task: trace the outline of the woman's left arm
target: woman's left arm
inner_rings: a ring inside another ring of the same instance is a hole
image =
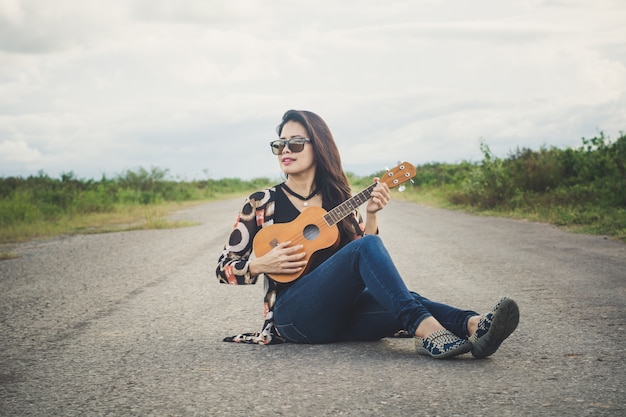
[[[366,208],[366,220],[364,232],[366,234],[375,234],[378,232],[377,213],[386,206],[390,198],[390,190],[386,183],[381,183],[379,182],[372,192],[371,197],[368,201]],[[374,182],[378,182],[379,178],[374,178]]]

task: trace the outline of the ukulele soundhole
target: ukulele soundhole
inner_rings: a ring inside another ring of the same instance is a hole
[[[304,237],[308,240],[313,240],[317,238],[319,236],[320,232],[319,228],[315,225],[313,224],[309,224],[304,228],[303,233]]]

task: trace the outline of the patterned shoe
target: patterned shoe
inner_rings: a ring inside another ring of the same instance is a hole
[[[507,297],[503,297],[490,312],[480,319],[478,326],[478,330],[468,339],[472,346],[471,353],[476,358],[484,358],[490,356],[498,349],[501,344],[516,328],[519,322],[519,309],[515,301]]]
[[[467,340],[461,339],[445,328],[431,333],[426,339],[416,336],[415,337],[415,345],[417,354],[429,356],[440,359],[455,356],[469,352],[472,348],[472,346]]]

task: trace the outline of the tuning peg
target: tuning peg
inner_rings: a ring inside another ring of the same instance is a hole
[[[398,191],[401,192],[405,191],[406,187],[404,185],[400,185],[398,188]]]
[[[390,171],[390,170],[386,165],[385,169],[386,171]]]

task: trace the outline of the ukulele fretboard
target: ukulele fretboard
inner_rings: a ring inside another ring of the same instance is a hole
[[[372,191],[376,187],[377,183],[374,183],[367,188],[336,207],[324,215],[324,219],[329,226],[334,226],[360,206],[366,202],[371,196]]]

